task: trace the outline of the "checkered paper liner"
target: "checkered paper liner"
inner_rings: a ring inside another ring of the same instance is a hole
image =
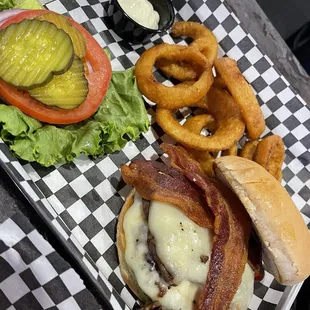
[[[147,106],[152,125],[149,131],[136,142],[129,142],[123,150],[94,160],[82,156],[70,164],[60,165],[44,168],[35,163],[25,163],[16,159],[5,144],[0,142],[0,159],[23,191],[36,207],[45,217],[48,224],[66,240],[71,249],[79,258],[97,281],[104,295],[110,302],[114,309],[124,309],[133,308],[136,304],[136,299],[122,280],[118,264],[115,240],[117,217],[130,188],[122,181],[119,166],[137,158],[162,160],[162,152],[158,146],[163,142],[171,142],[170,138],[166,135],[154,120],[154,107]],[[246,32],[237,17],[225,5],[224,1],[216,0],[173,0],[177,20],[189,20],[203,23],[213,31],[219,43],[219,56],[227,55],[237,60],[240,69],[256,93],[266,120],[266,129],[263,135],[278,134],[283,138],[286,148],[286,155],[283,170],[283,183],[301,213],[308,227],[310,222],[310,111],[300,96],[292,89],[287,81],[277,70],[267,55],[262,53],[252,36]],[[146,44],[133,46],[119,38],[105,23],[109,3],[105,0],[55,0],[46,5],[48,9],[70,16],[83,25],[103,47],[107,47],[111,53],[113,70],[122,70],[133,66],[143,51],[163,41],[169,43],[177,42],[183,44],[183,40],[174,40],[167,34],[156,35]],[[255,284],[254,296],[249,307],[251,310],[262,309],[275,309],[277,305],[287,303],[284,286],[279,285],[268,272],[263,281]],[[180,119],[191,115],[191,109],[183,109],[175,115]],[[164,83],[165,78],[156,72],[156,77]]]
[[[32,310],[55,309],[81,310],[85,309],[92,310],[99,310],[101,308],[89,291],[85,287],[83,282],[76,272],[61,257],[52,247],[39,233],[21,212],[17,212],[10,218],[0,224],[0,309],[4,310],[8,309],[13,310]]]

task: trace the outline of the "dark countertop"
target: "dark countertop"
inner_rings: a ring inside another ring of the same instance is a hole
[[[267,54],[274,63],[276,68],[284,75],[291,85],[301,96],[310,105],[310,78],[298,62],[284,41],[272,25],[265,14],[254,0],[245,1],[243,0],[226,0],[226,4],[232,9],[257,42],[259,47]],[[0,222],[12,216],[15,212],[20,211],[26,215],[37,229],[52,245],[72,266],[80,275],[85,282],[86,287],[91,290],[100,303],[104,306],[104,301],[99,296],[91,284],[85,278],[69,255],[64,250],[50,231],[28,202],[16,188],[14,184],[0,166]]]
[[[250,0],[246,1],[242,0],[226,0],[225,2],[236,15],[256,41],[259,47],[273,62],[275,66],[282,74],[286,78],[290,84],[304,100],[310,107],[310,78],[286,44],[278,32],[271,23],[267,16],[262,10],[255,0]]]
[[[0,166],[0,223],[10,217],[16,212],[20,210],[21,211],[29,212],[29,217],[31,213],[35,213],[35,212],[23,196],[14,188],[14,184],[6,174],[6,173]],[[28,211],[30,208],[30,212]]]
[[[64,249],[57,239],[49,229],[31,205],[18,189],[10,178],[0,165],[0,223],[11,217],[17,212],[22,212],[29,220],[38,231],[52,246],[62,257],[62,258],[68,262],[71,266],[79,275],[84,282],[86,288],[90,291],[97,301],[102,307],[102,309],[111,309],[104,299],[85,275],[83,271],[79,268],[77,263]],[[84,302],[93,305],[95,301],[91,298]]]

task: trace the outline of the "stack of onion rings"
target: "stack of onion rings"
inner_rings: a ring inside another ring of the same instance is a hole
[[[212,87],[207,97],[208,101],[207,108],[209,113],[216,119],[216,130],[213,135],[206,137],[188,130],[187,128],[179,124],[179,123],[173,116],[173,111],[162,108],[157,108],[156,115],[156,119],[158,123],[167,134],[178,142],[185,146],[199,150],[206,151],[219,151],[230,148],[234,144],[238,142],[243,135],[245,129],[245,125],[237,105],[232,98],[226,91],[222,91]]]
[[[135,73],[138,86],[142,94],[157,105],[156,112],[156,121],[168,135],[186,148],[201,165],[209,176],[214,176],[212,165],[213,161],[218,155],[225,156],[242,156],[258,162],[279,180],[281,179],[281,168],[284,156],[284,148],[278,136],[257,141],[265,130],[265,121],[260,107],[253,91],[238,68],[236,61],[227,57],[216,59],[218,49],[215,37],[210,30],[203,25],[193,22],[176,22],[172,29],[172,36],[188,36],[194,40],[189,46],[173,45],[164,43],[153,47],[143,53],[136,64]],[[186,121],[183,126],[174,117],[175,111],[185,107],[199,107],[199,114]],[[169,77],[177,78],[181,83],[171,87],[166,86],[156,81],[153,72],[154,64]],[[238,149],[238,143],[243,136],[245,132],[250,141],[246,142],[240,153]],[[201,134],[202,128],[207,128],[211,135],[205,136]],[[214,64],[216,74],[215,78],[211,70]]]

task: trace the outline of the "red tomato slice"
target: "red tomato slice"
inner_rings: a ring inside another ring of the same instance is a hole
[[[44,105],[38,101],[30,97],[28,93],[21,91],[1,80],[0,81],[0,96],[8,103],[18,108],[26,114],[42,122],[53,124],[69,124],[78,122],[86,119],[95,113],[100,105],[106,93],[111,79],[112,71],[110,61],[100,45],[82,26],[70,18],[68,18],[71,24],[82,33],[86,41],[86,60],[91,64],[93,71],[85,74],[88,81],[89,92],[84,102],[77,108],[69,110],[52,108]],[[47,10],[27,10],[16,15],[7,20],[0,28],[2,29],[13,23],[17,23],[25,19],[31,19],[43,13],[57,13]]]

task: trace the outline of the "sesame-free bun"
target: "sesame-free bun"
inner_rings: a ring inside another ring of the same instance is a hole
[[[119,265],[121,274],[124,281],[129,287],[134,294],[144,303],[148,303],[152,300],[141,290],[138,284],[135,276],[127,264],[125,258],[126,242],[125,233],[123,228],[123,224],[125,215],[128,210],[132,205],[134,201],[135,190],[133,189],[127,197],[119,215],[118,219],[117,230],[117,237],[116,244],[118,253]]]
[[[310,274],[310,235],[307,227],[299,211],[294,204],[284,187],[268,172],[263,167],[256,163],[247,159],[235,156],[226,156],[215,159],[214,166],[216,177],[226,184],[230,186],[237,195],[243,204],[251,218],[254,226],[261,240],[263,249],[263,260],[266,268],[276,279],[280,283],[284,285],[294,285],[306,279]]]

